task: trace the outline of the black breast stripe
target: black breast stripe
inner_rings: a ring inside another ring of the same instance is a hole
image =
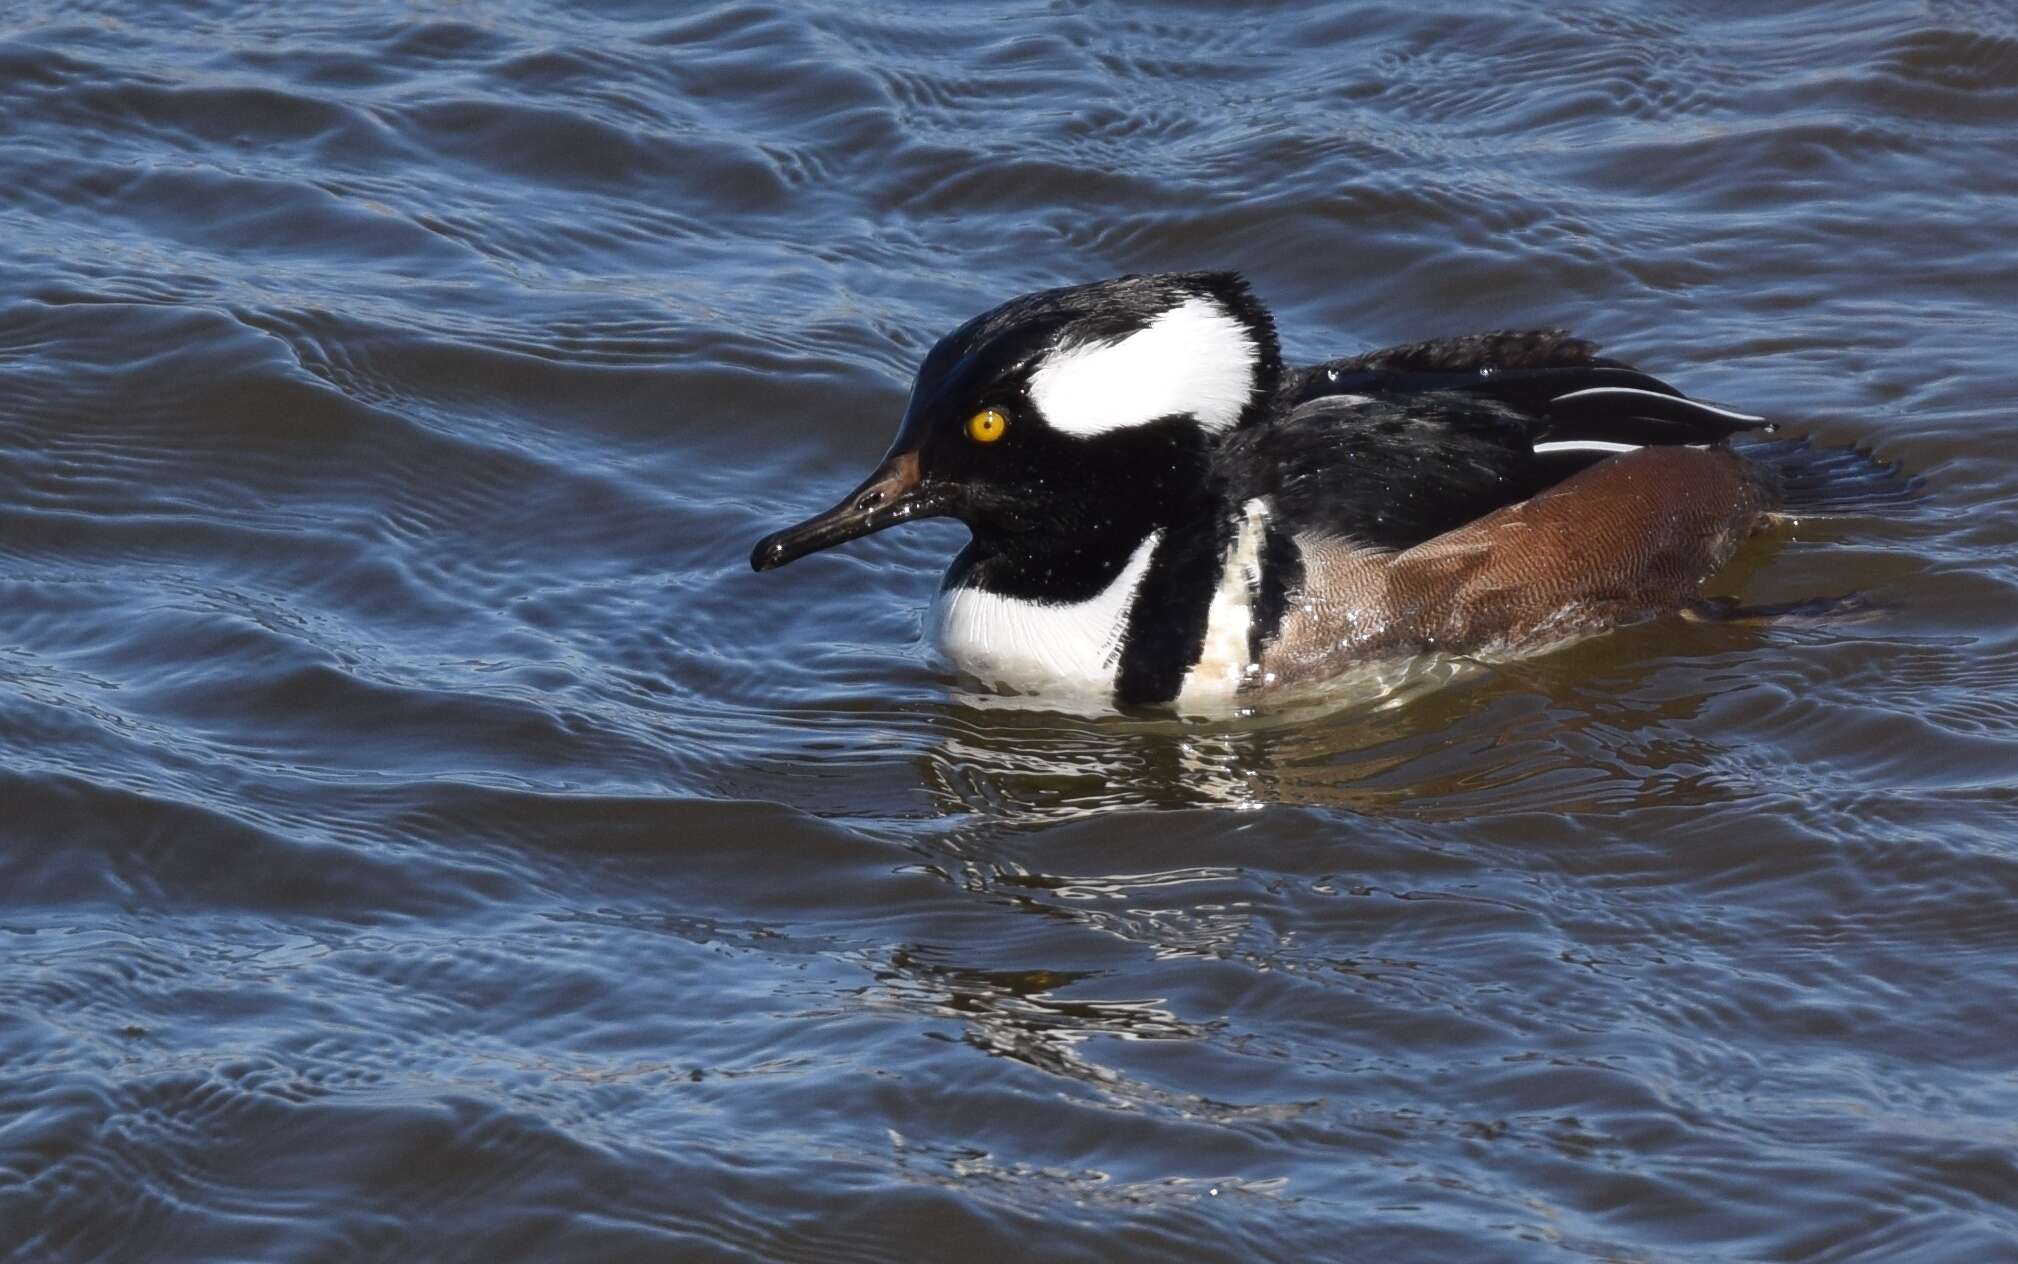
[[[1189,527],[1169,530],[1156,548],[1129,612],[1115,684],[1115,699],[1118,706],[1152,706],[1175,701],[1189,672],[1202,655],[1212,597],[1217,590],[1233,534],[1232,519],[1216,513]]]
[[[1301,554],[1290,533],[1279,526],[1271,519],[1266,528],[1260,552],[1260,584],[1254,596],[1253,616],[1250,623],[1248,651],[1250,664],[1259,662],[1266,646],[1273,641],[1279,632],[1294,594],[1301,589],[1304,577]]]

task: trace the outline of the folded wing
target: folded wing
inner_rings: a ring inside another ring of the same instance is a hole
[[[1228,436],[1228,476],[1242,496],[1269,495],[1301,529],[1321,531],[1377,548],[1404,549],[1536,494],[1608,456],[1649,446],[1718,444],[1738,432],[1766,427],[1766,419],[1688,398],[1673,386],[1598,353],[1595,345],[1557,330],[1482,334],[1388,348],[1290,373],[1275,421]]]

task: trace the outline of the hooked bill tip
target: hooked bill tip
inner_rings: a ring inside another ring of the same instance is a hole
[[[753,550],[750,560],[753,571],[761,573],[783,564],[787,559],[783,555],[777,532],[760,540]]]

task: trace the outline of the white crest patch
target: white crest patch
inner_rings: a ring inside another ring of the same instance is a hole
[[[1252,393],[1259,351],[1249,330],[1215,301],[1195,297],[1159,315],[1144,328],[1119,340],[1093,342],[1052,352],[1031,376],[1030,395],[1051,427],[1083,437],[1145,423],[1175,414],[1191,414],[1206,428],[1220,431],[1233,425]]]
[[[1110,700],[1129,614],[1162,532],[1148,535],[1108,587],[1082,603],[1048,604],[1016,599],[965,586],[952,590],[942,601],[939,634],[944,653],[959,670],[993,684],[1024,692],[1095,696],[1104,703]]]

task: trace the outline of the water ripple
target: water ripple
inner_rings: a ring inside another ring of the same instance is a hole
[[[996,11],[774,4],[421,12],[365,1],[308,12],[219,1],[180,10],[30,2],[0,42],[0,556],[0,1213],[7,1259],[925,1259],[947,1250],[1078,1259],[1403,1259],[2002,1258],[2014,1252],[2011,909],[2018,905],[2015,482],[2007,455],[2018,22],[1988,1],[1681,15],[1639,4],[1467,14],[1269,4],[1244,23],[1196,8],[1021,3]],[[1205,726],[1079,717],[967,692],[931,658],[926,610],[960,530],[936,523],[753,577],[748,544],[856,482],[889,440],[915,362],[945,329],[1013,292],[1121,271],[1198,266],[1246,269],[1300,360],[1465,328],[1569,323],[1704,396],[1769,411],[1794,434],[1904,465],[1917,494],[1843,506],[1752,543],[1716,591],[1760,604],[1861,593],[1864,619],[1638,626],[1543,659],[1425,681],[1405,699]]]

